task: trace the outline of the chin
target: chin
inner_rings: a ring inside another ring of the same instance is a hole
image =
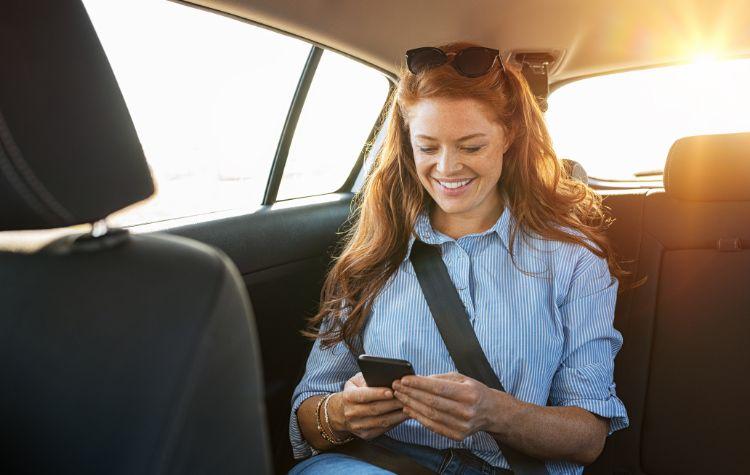
[[[435,203],[444,213],[449,214],[460,214],[470,210],[472,207],[471,205],[463,203],[454,203],[435,200],[433,199]]]

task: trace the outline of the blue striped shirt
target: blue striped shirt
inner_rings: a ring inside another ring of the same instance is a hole
[[[610,419],[610,433],[629,425],[625,407],[616,395],[613,379],[613,361],[622,344],[621,334],[612,326],[618,282],[611,277],[606,261],[580,245],[517,235],[514,244],[515,265],[508,251],[509,233],[513,219],[507,207],[493,227],[483,232],[463,236],[456,240],[433,229],[426,210],[420,214],[409,242],[409,250],[416,236],[425,243],[440,245],[444,260],[484,352],[508,393],[521,400],[539,405],[576,406]],[[417,374],[427,375],[457,371],[440,336],[406,253],[407,257],[374,300],[363,338],[365,354],[409,360]],[[290,435],[295,458],[310,456],[314,452],[301,435],[295,412],[305,399],[315,395],[341,391],[346,380],[359,371],[356,360],[343,343],[324,351],[316,341],[309,356],[305,374],[293,393],[290,423]],[[441,449],[451,447],[466,448],[492,465],[510,468],[494,440],[488,433],[480,432],[458,442],[435,433],[411,418],[385,434],[394,439]],[[583,467],[565,461],[551,461],[546,464],[551,474],[582,473]]]

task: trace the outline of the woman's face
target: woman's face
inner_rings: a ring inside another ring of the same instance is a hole
[[[408,109],[410,139],[418,175],[421,183],[442,211],[452,217],[480,220],[496,213],[501,203],[500,192],[497,185],[502,171],[503,155],[507,148],[504,129],[494,118],[488,107],[473,99],[430,98],[421,100]]]

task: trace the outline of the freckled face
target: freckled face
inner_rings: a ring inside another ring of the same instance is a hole
[[[494,118],[489,108],[476,100],[468,99],[428,98],[420,100],[408,110],[410,137],[417,172],[421,183],[439,207],[439,211],[454,217],[481,219],[496,212],[502,202],[497,184],[502,172],[503,156],[506,149],[504,128]]]

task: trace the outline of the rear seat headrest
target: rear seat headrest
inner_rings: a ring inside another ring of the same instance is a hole
[[[147,198],[153,193],[153,185],[141,146],[115,78],[81,0],[3,0],[0,18],[0,113],[0,231],[60,227],[96,221],[124,207]]]
[[[586,171],[582,165],[578,162],[571,159],[562,159],[563,164],[567,172],[571,177],[585,184],[588,184],[588,175]]]
[[[664,182],[666,193],[677,199],[693,201],[750,201],[750,133],[737,133],[733,134],[708,135],[688,137],[677,140],[670,150],[664,172]]]

